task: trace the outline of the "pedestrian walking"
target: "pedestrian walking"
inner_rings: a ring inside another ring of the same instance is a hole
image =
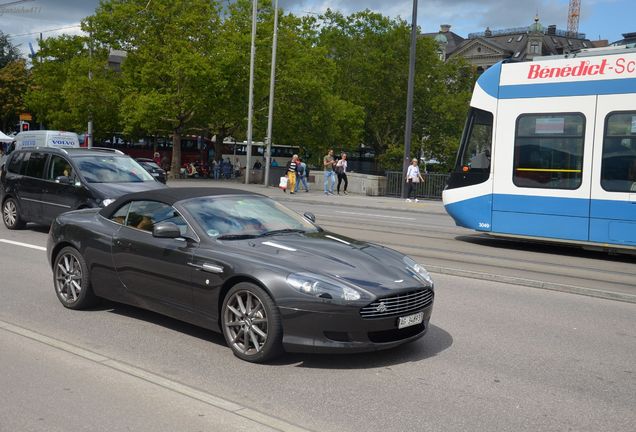
[[[286,175],[288,179],[288,186],[290,190],[290,194],[294,194],[296,183],[296,179],[297,165],[298,155],[294,154],[291,159],[287,162],[286,169]]]
[[[407,196],[406,201],[411,203],[411,195],[413,192],[413,197],[416,203],[417,201],[415,188],[420,181],[424,181],[420,173],[417,159],[413,158],[410,166],[408,167],[406,179],[407,187]]]
[[[299,158],[297,161],[296,183],[295,184],[294,192],[298,192],[300,184],[302,184],[305,190],[305,192],[309,192],[307,180],[308,169],[306,163]]]
[[[347,194],[348,180],[346,172],[347,172],[347,156],[346,152],[341,154],[341,159],[337,162],[336,167],[336,173],[338,178],[337,189],[338,196],[340,193],[340,189],[342,181],[344,180],[344,187],[343,192],[345,195]]]
[[[323,158],[324,174],[324,193],[327,195],[333,195],[333,193],[335,182],[335,177],[334,166],[336,163],[333,157],[333,150],[329,149],[327,155]]]

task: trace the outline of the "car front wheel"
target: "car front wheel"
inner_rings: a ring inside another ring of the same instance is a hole
[[[72,309],[81,309],[89,307],[95,304],[97,300],[91,289],[87,267],[84,259],[77,249],[70,247],[65,247],[60,251],[55,259],[53,267],[54,285],[56,294],[61,303],[66,307]]]
[[[3,222],[8,229],[13,230],[21,229],[25,227],[26,223],[20,216],[19,208],[17,202],[14,198],[7,198],[3,204],[2,209]]]
[[[269,295],[261,288],[251,283],[239,283],[229,290],[223,302],[221,318],[223,333],[228,344],[236,356],[246,361],[258,363],[270,360],[282,353],[282,325],[278,309]]]

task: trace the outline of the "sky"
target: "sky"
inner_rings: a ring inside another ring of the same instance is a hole
[[[423,32],[437,32],[441,24],[451,24],[451,30],[463,37],[474,32],[482,32],[488,27],[493,30],[526,26],[532,23],[537,12],[543,25],[556,24],[559,29],[567,30],[568,0],[481,0],[477,1],[463,0],[419,0],[417,21]],[[13,43],[25,53],[29,53],[29,41],[37,50],[37,40],[41,31],[44,38],[64,33],[78,34],[80,20],[94,12],[100,0],[0,0],[0,31],[10,36]],[[636,0],[581,0],[581,10],[579,32],[585,33],[588,39],[607,39],[611,42],[622,39],[621,33],[636,32]],[[392,17],[400,17],[411,22],[413,0],[279,0],[279,4],[284,10],[298,15],[323,13],[329,8],[346,14],[367,9]],[[182,0],[186,5],[188,0]]]

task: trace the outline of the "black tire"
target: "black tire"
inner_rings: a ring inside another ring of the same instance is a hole
[[[20,215],[20,211],[19,206],[17,202],[14,198],[7,198],[4,202],[2,206],[2,215],[3,221],[6,227],[11,230],[17,230],[22,229],[26,226],[26,222]]]
[[[69,246],[62,249],[55,258],[53,266],[53,280],[56,295],[64,307],[77,310],[87,308],[96,304],[98,299],[94,294],[90,285],[90,279],[87,266],[84,259],[77,249]]]
[[[264,290],[252,283],[243,282],[236,285],[230,289],[224,299],[221,311],[221,325],[224,336],[228,345],[236,356],[245,361],[256,363],[262,363],[277,357],[283,353],[282,342],[282,325],[279,311],[273,300]],[[238,297],[243,303],[243,308],[239,307]]]

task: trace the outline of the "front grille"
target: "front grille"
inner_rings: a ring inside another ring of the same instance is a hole
[[[391,317],[396,316],[402,316],[422,309],[432,304],[434,296],[433,290],[429,288],[413,291],[379,299],[367,306],[360,309],[360,314],[363,319],[374,319]]]

